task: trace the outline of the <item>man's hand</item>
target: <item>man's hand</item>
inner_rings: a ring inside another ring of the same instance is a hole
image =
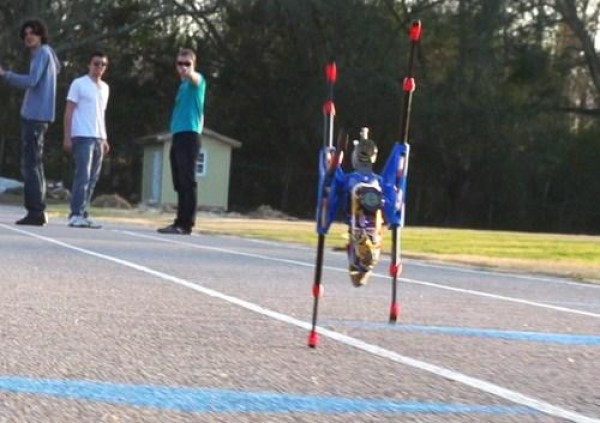
[[[110,149],[110,148],[109,144],[107,140],[103,140],[101,146],[103,153],[103,155],[107,155],[109,153]]]
[[[0,68],[0,77],[3,77],[4,76],[6,72],[2,67],[1,65]]]
[[[63,150],[68,153],[71,153],[72,151],[72,140],[69,138],[64,138],[63,141]]]
[[[185,77],[191,81],[195,86],[198,86],[200,82],[200,74],[190,67],[186,72],[186,73]]]

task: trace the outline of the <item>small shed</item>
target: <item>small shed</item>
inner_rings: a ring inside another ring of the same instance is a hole
[[[198,183],[198,208],[206,210],[220,210],[224,211],[228,209],[228,201],[231,157],[233,148],[241,148],[241,142],[225,136],[205,127],[202,136],[202,143],[198,161],[196,175]],[[149,204],[170,205],[177,205],[177,195],[173,188],[169,156],[172,139],[172,133],[166,132],[138,138],[136,142],[143,146],[142,201]]]

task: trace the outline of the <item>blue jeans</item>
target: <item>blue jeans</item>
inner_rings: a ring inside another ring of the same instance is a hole
[[[44,122],[22,119],[21,123],[22,128],[21,133],[22,148],[21,155],[21,171],[24,182],[24,205],[28,212],[28,215],[35,216],[39,216],[43,214],[46,208],[46,183],[43,165],[43,151],[45,134],[48,127],[48,123]]]
[[[102,145],[102,139],[87,137],[74,137],[72,140],[72,152],[75,162],[75,173],[72,188],[72,193],[70,205],[71,209],[71,216],[76,215],[87,216],[87,209],[90,203],[95,187],[100,175],[103,156]]]

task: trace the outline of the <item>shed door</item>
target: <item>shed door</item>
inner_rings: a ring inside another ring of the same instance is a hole
[[[152,173],[152,179],[150,198],[151,198],[161,204],[161,195],[162,173],[162,150],[158,149],[152,152],[152,167],[151,165]]]

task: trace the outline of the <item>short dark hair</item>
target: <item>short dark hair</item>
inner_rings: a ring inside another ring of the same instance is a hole
[[[196,60],[196,56],[195,52],[191,49],[187,48],[183,48],[185,49],[181,49],[178,53],[178,56],[187,56],[191,57],[192,60],[195,64]]]
[[[95,57],[104,58],[108,58],[106,53],[98,50],[90,54],[89,59],[88,57],[88,62],[91,62]]]
[[[42,20],[38,19],[31,19],[26,21],[21,25],[20,33],[20,37],[23,41],[25,38],[25,30],[29,27],[33,32],[34,34],[41,37],[41,44],[48,44],[48,32],[46,24]]]

